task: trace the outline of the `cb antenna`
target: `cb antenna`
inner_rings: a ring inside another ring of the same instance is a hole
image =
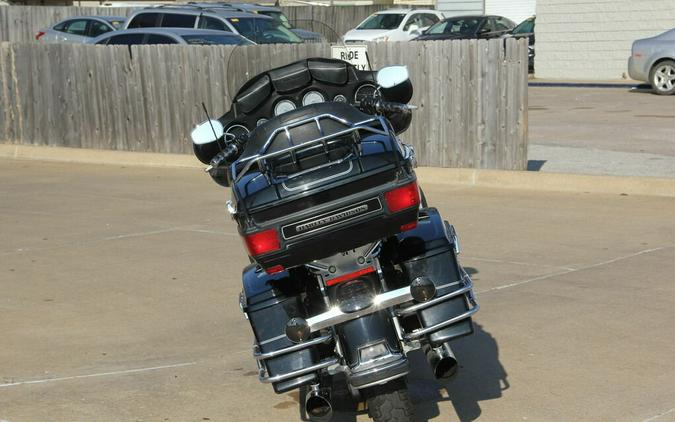
[[[216,142],[221,153],[224,152],[222,147],[220,144],[219,139],[214,128],[210,117],[204,102],[201,102],[202,106],[207,119],[214,135],[214,139]]]

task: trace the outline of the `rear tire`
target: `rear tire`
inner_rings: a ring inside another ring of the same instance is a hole
[[[414,407],[409,396],[406,383],[404,379],[400,378],[382,385],[369,388],[363,392],[367,403],[369,416],[376,422],[412,422],[414,419]]]
[[[671,60],[666,60],[661,62],[660,62],[653,66],[650,72],[650,83],[655,93],[659,95],[671,95],[675,94],[675,61]]]

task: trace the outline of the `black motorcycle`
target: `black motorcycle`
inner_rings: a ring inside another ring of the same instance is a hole
[[[243,269],[243,289],[238,302],[256,337],[252,354],[258,365],[260,382],[270,383],[278,394],[301,387],[305,394],[305,413],[313,420],[329,420],[332,414],[331,391],[338,379],[344,379],[355,400],[366,400],[370,416],[376,421],[412,421],[414,409],[408,395],[405,377],[410,371],[407,355],[411,350],[423,349],[437,379],[448,379],[458,368],[449,341],[473,333],[471,317],[479,308],[473,295],[471,279],[458,262],[459,244],[453,226],[443,219],[436,209],[428,206],[416,181],[414,150],[397,137],[410,126],[412,86],[405,66],[386,67],[377,72],[359,70],[345,61],[312,57],[259,74],[245,83],[235,96],[229,111],[217,120],[206,120],[191,133],[196,157],[209,166],[208,171],[219,184],[233,188],[228,208],[248,249],[251,263]]]

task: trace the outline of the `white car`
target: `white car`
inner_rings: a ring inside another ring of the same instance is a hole
[[[362,22],[354,29],[347,32],[344,37],[344,42],[349,43],[356,43],[368,41],[408,41],[418,36],[426,29],[444,18],[442,13],[435,10],[413,9],[393,9],[378,12],[370,16]]]

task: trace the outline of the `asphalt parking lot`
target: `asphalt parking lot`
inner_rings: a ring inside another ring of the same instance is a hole
[[[225,201],[230,194],[198,170],[124,167],[0,160],[0,233],[0,420],[11,422],[38,421],[292,421],[298,419],[298,394],[275,395],[269,386],[259,384],[250,350],[252,335],[237,306],[240,269],[247,260],[233,224],[227,217]],[[675,421],[675,306],[675,198],[509,191],[425,184],[428,197],[457,228],[463,243],[462,261],[474,278],[481,306],[474,335],[458,341],[455,349],[462,367],[456,379],[439,385],[418,356],[414,356],[410,385],[419,420],[554,421]],[[364,410],[342,408],[336,421],[367,420]]]
[[[675,177],[675,98],[655,95],[645,90],[631,90],[627,88],[528,87],[529,141],[528,157],[530,170],[567,173],[631,176]]]

